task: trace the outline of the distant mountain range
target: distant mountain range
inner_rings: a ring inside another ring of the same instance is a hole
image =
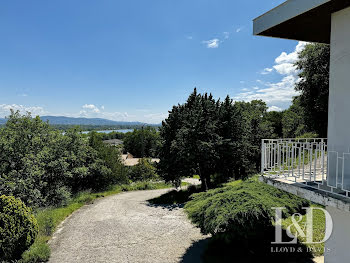
[[[79,118],[60,116],[41,116],[40,118],[44,121],[49,121],[50,124],[57,125],[86,125],[107,126],[135,126],[150,125],[145,123],[139,122],[114,121],[100,118]],[[2,118],[0,118],[0,125],[6,123],[6,119]],[[152,125],[153,126],[158,126],[156,125]]]

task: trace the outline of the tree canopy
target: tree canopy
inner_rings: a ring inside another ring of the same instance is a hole
[[[123,139],[124,145],[124,151],[132,154],[136,157],[142,158],[147,157],[157,157],[160,144],[160,140],[159,133],[155,128],[147,126],[133,131],[125,134]]]
[[[162,124],[160,131],[162,142],[160,150],[160,157],[161,161],[159,165],[160,173],[165,180],[174,182],[178,186],[181,178],[198,174],[202,181],[203,188],[210,188],[217,181],[221,182],[233,177],[238,178],[246,177],[250,173],[259,169],[260,165],[260,145],[261,139],[270,135],[272,130],[268,122],[264,120],[267,108],[263,101],[240,102],[233,103],[229,96],[223,102],[214,99],[211,94],[198,94],[196,88],[185,104],[174,106],[168,117]]]
[[[330,55],[330,49],[329,45],[321,44],[308,44],[305,48],[299,55],[299,58],[296,65],[300,72],[299,76],[300,80],[296,85],[296,90],[301,92],[298,103],[303,108],[304,114],[303,113],[304,122],[309,132],[315,132],[322,137],[327,137],[328,111],[329,87],[329,77]]]
[[[63,134],[51,127],[48,123],[44,122],[38,117],[32,118],[30,114],[22,116],[17,112],[12,112],[4,128],[0,128],[0,193],[7,195],[12,195],[20,199],[30,206],[44,206],[65,204],[71,195],[81,190],[88,189],[97,190],[124,179],[118,168],[121,164],[119,153],[114,152],[101,143],[95,142],[93,136],[89,139],[83,136],[78,128],[71,129]]]

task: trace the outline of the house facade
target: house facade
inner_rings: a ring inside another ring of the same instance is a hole
[[[301,140],[291,139],[269,140],[262,140],[262,180],[277,187],[306,198],[320,204],[325,205],[333,220],[333,231],[331,236],[326,242],[325,262],[350,262],[350,111],[350,0],[289,0],[259,17],[254,20],[254,35],[330,44],[331,51],[330,70],[328,138],[313,138]]]

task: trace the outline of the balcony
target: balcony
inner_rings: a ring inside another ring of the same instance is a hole
[[[262,140],[261,173],[263,177],[276,181],[288,183],[309,189],[313,189],[324,194],[329,194],[334,197],[343,199],[345,198],[349,200],[350,196],[350,151],[342,152],[333,151],[331,147],[327,145],[327,139],[323,138],[312,138],[310,139],[266,139]]]

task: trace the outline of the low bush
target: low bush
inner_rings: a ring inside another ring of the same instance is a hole
[[[0,261],[10,261],[19,259],[24,251],[30,247],[33,243],[38,233],[38,227],[37,222],[35,218],[31,213],[31,209],[26,207],[20,200],[10,196],[1,195],[0,198]]]
[[[229,232],[237,236],[241,236],[250,235],[258,229],[264,229],[264,227],[271,226],[275,213],[272,207],[285,207],[284,214],[285,217],[296,212],[301,212],[303,207],[310,205],[308,201],[283,191],[277,189],[264,183],[261,183],[253,179],[205,192],[194,194],[191,200],[186,204],[185,209],[192,222],[200,228],[202,233],[214,235],[220,233]]]
[[[273,242],[275,237],[274,219],[275,213],[274,207],[285,207],[284,214],[285,218],[297,212],[302,213],[303,211],[302,207],[310,205],[308,201],[260,182],[255,179],[250,179],[246,181],[238,181],[228,184],[224,187],[192,195],[190,200],[185,206],[185,210],[193,223],[200,228],[202,233],[212,235],[202,256],[203,262],[232,262],[234,255],[234,262],[260,262],[262,258],[269,262],[292,262],[286,260],[291,260],[294,262],[307,262],[312,256],[303,244],[289,245],[296,250],[301,247],[302,253],[271,253],[271,242]],[[283,235],[284,240],[290,241],[290,238],[284,230]]]

